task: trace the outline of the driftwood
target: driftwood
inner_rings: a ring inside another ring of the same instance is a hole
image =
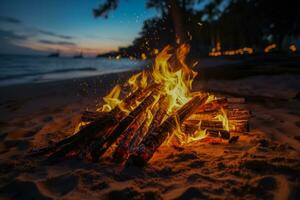
[[[165,140],[168,136],[170,134],[175,130],[177,122],[180,124],[205,102],[207,98],[207,96],[202,97],[200,96],[195,96],[187,103],[178,110],[175,115],[173,115],[167,118],[160,126],[156,128],[150,133],[146,135],[146,136],[138,147],[135,153],[130,156],[129,161],[129,162],[133,162],[135,165],[142,166],[144,165],[150,160],[154,153],[157,149]]]

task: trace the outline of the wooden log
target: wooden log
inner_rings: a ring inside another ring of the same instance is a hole
[[[229,130],[230,132],[243,133],[248,132],[250,131],[249,122],[248,120],[229,120]]]
[[[144,111],[154,102],[155,102],[155,96],[158,95],[159,91],[158,90],[154,90],[149,96],[145,98],[143,102],[137,107],[126,117],[121,121],[108,137],[102,137],[100,140],[102,141],[95,141],[96,143],[96,147],[91,153],[91,154],[93,161],[98,161],[99,157],[103,155],[106,151],[118,138],[128,127],[139,114]]]
[[[152,129],[150,124],[150,128],[147,123],[148,123],[148,114],[147,112],[143,112],[135,121],[128,129],[126,129],[122,135],[119,140],[121,140],[118,146],[114,152],[113,154],[113,158],[115,162],[120,163],[128,159],[130,153],[130,149],[134,149],[140,142],[143,137],[149,128]],[[164,101],[165,97],[160,97],[159,101],[150,109],[150,112],[156,112],[161,105],[160,104]],[[153,119],[152,122],[154,122]]]
[[[108,113],[104,112],[99,112],[95,111],[97,112],[89,111],[85,111],[82,113],[81,120],[83,122],[91,122],[103,117],[103,115],[105,115]]]
[[[105,131],[119,122],[117,119],[112,116],[111,117],[103,119],[99,119],[89,124],[77,133],[78,135],[71,141],[63,146],[55,152],[49,156],[48,160],[51,161],[55,161],[63,157],[68,153],[73,150],[78,148],[80,144],[80,143],[84,143],[92,137],[90,136],[97,134],[102,131],[104,132]]]
[[[198,124],[189,124],[183,123],[181,127],[182,133],[183,131],[186,135],[193,136],[195,132],[200,130],[200,125]]]
[[[93,121],[93,122],[89,124],[77,133],[73,135],[54,144],[47,147],[41,148],[30,153],[30,156],[38,156],[49,153],[55,151],[60,148],[56,154],[59,154],[55,157],[63,156],[74,148],[76,148],[77,144],[81,142],[84,138],[86,139],[95,134],[101,132],[103,132],[109,128],[114,126],[122,119],[128,114],[124,112],[117,106],[109,112],[101,114],[101,116]],[[145,97],[149,92],[155,88],[159,87],[158,84],[153,84],[148,87],[144,89],[139,89],[127,97],[122,101],[122,106],[126,108],[130,108],[138,100]]]
[[[120,141],[118,145],[113,154],[113,160],[118,163],[120,163],[127,159],[129,155],[130,149],[130,143],[134,137],[134,136],[136,132],[141,126],[146,119],[147,115],[146,111],[139,114],[139,115],[130,125],[122,134],[119,139]]]
[[[200,124],[200,129],[204,130],[205,129],[223,129],[224,127],[223,128],[223,123],[222,121],[212,120],[202,120]]]
[[[249,110],[247,109],[240,109],[234,108],[236,109],[228,109],[227,112],[227,116],[229,120],[248,120],[251,116],[251,114]]]
[[[169,117],[158,127],[156,128],[150,133],[146,136],[138,147],[135,153],[131,155],[128,162],[131,163],[131,162],[138,166],[143,166],[150,160],[154,153],[157,149],[165,140],[168,136],[170,134],[175,130],[177,122],[180,124],[205,102],[207,98],[207,96],[195,96],[188,102],[177,111],[176,114]]]
[[[196,112],[194,113],[199,113],[215,111],[220,109],[221,107],[225,107],[229,104],[228,103],[226,98],[221,98],[219,99],[213,100],[208,103],[205,104],[198,108]]]
[[[215,110],[211,111],[199,113],[196,113],[190,116],[189,119],[194,120],[199,120],[197,121],[206,120],[213,120],[216,116],[220,114],[220,110]]]
[[[165,97],[161,97],[157,104],[157,106],[152,113],[156,113],[153,116],[153,118],[149,125],[147,124],[141,128],[141,129],[136,136],[132,141],[132,142],[130,145],[131,153],[134,152],[137,147],[146,135],[151,132],[156,128],[162,123],[164,117],[166,116],[169,103],[168,99],[164,96]]]
[[[121,103],[121,105],[115,107],[111,112],[114,115],[119,118],[120,121],[126,114],[123,110],[133,111],[132,110],[135,106],[136,108],[136,102],[139,101],[143,100],[148,93],[152,92],[150,91],[160,86],[157,84],[153,84],[148,87],[143,89],[144,88],[140,88],[124,99]],[[89,122],[94,121],[106,114],[106,112],[100,112],[84,111],[82,114],[81,120],[84,122]],[[122,109],[119,108],[121,107]]]
[[[207,129],[206,131],[206,135],[212,137],[219,137],[223,139],[229,140],[230,138],[230,132],[225,130],[221,130]]]

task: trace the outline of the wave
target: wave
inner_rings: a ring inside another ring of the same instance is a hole
[[[75,72],[92,71],[97,71],[97,69],[92,67],[88,67],[84,68],[70,68],[54,70],[50,71],[42,72],[29,73],[23,74],[7,75],[2,77],[0,75],[0,80],[6,80],[19,78],[23,78],[33,76],[43,75],[52,74],[58,74],[71,72]]]

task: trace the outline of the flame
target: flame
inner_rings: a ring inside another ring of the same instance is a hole
[[[103,112],[108,112],[112,110],[114,108],[121,103],[121,100],[119,98],[121,90],[121,87],[118,83],[110,92],[108,95],[103,98],[103,99],[106,104],[103,105],[101,109],[97,110],[99,111],[99,110]]]
[[[229,122],[226,111],[222,108],[224,107],[221,107],[220,111],[222,112],[216,116],[215,119],[220,120],[218,121],[222,121],[223,127],[223,129],[229,131]]]
[[[168,45],[162,51],[157,54],[151,71],[142,71],[131,76],[122,87],[128,88],[130,92],[128,95],[132,94],[132,92],[145,88],[154,82],[160,86],[159,94],[155,97],[156,101],[145,110],[147,116],[145,123],[147,127],[149,127],[155,115],[154,110],[160,106],[157,103],[162,95],[166,98],[166,113],[163,120],[174,113],[191,99],[194,95],[200,93],[192,93],[192,84],[194,79],[197,75],[197,72],[193,71],[192,69],[197,63],[192,64],[190,68],[186,62],[186,58],[190,50],[189,46],[186,44],[182,44],[177,48],[173,48]],[[171,133],[169,133],[169,138],[163,144],[169,144],[173,141],[176,141],[182,144],[186,144],[206,137],[206,130],[201,130],[200,126],[201,121],[195,126],[198,126],[196,131],[191,135],[184,133],[181,129],[181,124],[177,118],[175,115],[176,125],[175,130]],[[97,109],[97,111],[105,112],[109,112],[117,106],[123,112],[128,115],[133,108],[125,108],[125,104],[121,99],[121,85],[117,84],[103,99],[104,105]],[[228,119],[225,111],[222,107],[220,114],[215,117],[216,120],[222,121],[225,130],[229,130]],[[209,95],[205,103],[218,99],[213,95]],[[215,50],[221,51],[221,46],[219,42]],[[81,123],[77,128],[78,131],[82,125],[86,125]],[[138,100],[135,106],[139,104]]]
[[[163,86],[162,90],[164,94],[166,94],[169,101],[168,113],[171,113],[177,109],[190,100],[192,96],[191,92],[192,86],[192,82],[195,77],[198,74],[192,70],[186,65],[185,60],[186,56],[189,51],[189,45],[183,44],[176,50],[175,55],[176,57],[174,62],[171,52],[172,48],[170,46],[166,46],[158,55],[155,60],[152,73],[155,82]]]
[[[129,86],[130,86],[133,91],[136,91],[139,87],[138,83],[138,79],[141,75],[143,73],[138,73],[134,75],[133,75],[129,78],[127,82]]]

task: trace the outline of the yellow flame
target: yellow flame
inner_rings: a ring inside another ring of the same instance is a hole
[[[171,115],[192,98],[195,93],[192,93],[192,83],[197,73],[190,68],[185,61],[190,49],[187,44],[182,44],[177,48],[173,48],[168,45],[156,56],[151,72],[142,71],[142,72],[135,74],[129,78],[125,85],[130,87],[131,92],[141,88],[146,88],[151,83],[156,83],[160,85],[160,93],[155,98],[157,103],[161,95],[166,96],[167,104],[167,113],[164,117],[164,119]],[[103,99],[105,104],[97,111],[108,112],[117,106],[123,111],[128,114],[132,108],[125,108],[120,98],[121,86],[117,84]],[[171,138],[166,143],[170,142],[172,138],[174,138],[181,143],[187,143],[204,138],[205,136],[205,130],[200,130],[200,125],[198,130],[192,135],[188,135],[182,132],[180,124],[177,118],[175,131],[173,133],[169,133]],[[223,109],[222,112],[217,118],[223,122],[224,126],[228,128],[228,122],[226,114]],[[147,114],[147,125],[150,125],[153,118],[152,108],[148,107],[145,111]],[[206,102],[209,102],[216,99],[216,97],[210,94]],[[218,42],[216,50],[220,51],[222,46]],[[82,124],[77,128],[79,129]],[[197,65],[195,64],[191,66]]]
[[[173,50],[170,46],[166,46],[158,55],[155,60],[152,73],[155,82],[160,84],[164,87],[162,89],[163,93],[167,95],[169,102],[168,112],[170,113],[177,109],[188,101],[192,97],[191,92],[192,82],[197,73],[191,70],[185,63],[185,58],[189,51],[189,46],[183,43],[176,51],[175,56],[175,62],[172,58],[172,53],[169,53]]]
[[[147,73],[144,71],[142,71],[140,83],[140,85],[142,88],[146,88],[147,84],[148,84],[148,80]]]
[[[119,98],[121,90],[121,87],[118,83],[110,92],[108,95],[103,98],[103,99],[106,104],[103,105],[101,109],[97,110],[99,111],[99,110],[103,112],[108,112],[110,111],[119,104],[121,103],[121,100]]]
[[[138,79],[141,75],[142,74],[141,72],[136,74],[135,74],[130,77],[127,82],[129,86],[130,86],[133,91],[137,90],[139,87],[138,83]]]
[[[222,108],[224,107],[221,107],[220,111],[222,112],[216,116],[216,119],[220,121],[222,121],[223,126],[224,130],[230,131],[229,130],[229,123],[226,111]]]

